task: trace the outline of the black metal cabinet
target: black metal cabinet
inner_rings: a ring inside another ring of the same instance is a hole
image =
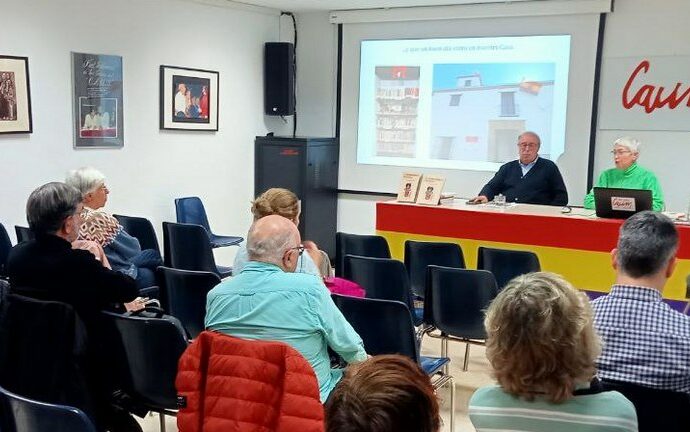
[[[272,187],[282,187],[292,191],[301,199],[301,212],[299,228],[302,239],[313,241],[332,258],[335,256],[335,235],[337,228],[337,200],[339,148],[337,138],[281,137],[262,136],[255,139],[255,197]]]

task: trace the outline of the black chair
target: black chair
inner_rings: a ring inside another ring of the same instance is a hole
[[[213,253],[206,230],[200,225],[171,223],[169,222],[163,222],[164,246],[164,258],[165,266],[183,270],[212,272],[223,278],[232,275],[232,268],[223,266],[216,265]]]
[[[368,355],[399,354],[408,357],[419,364],[422,369],[431,377],[434,389],[438,389],[449,383],[450,387],[450,430],[454,430],[454,396],[455,388],[452,376],[444,372],[444,368],[451,360],[446,357],[425,357],[420,355],[411,314],[406,304],[396,301],[358,298],[333,294],[332,298],[347,320],[362,339]]]
[[[7,277],[6,268],[7,259],[10,251],[12,247],[11,241],[7,232],[3,224],[0,223],[0,278]]]
[[[402,262],[392,259],[346,255],[345,260],[345,278],[357,283],[365,289],[367,298],[397,301],[404,302],[412,312],[415,325],[421,325],[423,309],[415,309],[406,269]]]
[[[343,277],[345,273],[344,267],[346,255],[352,255],[381,258],[391,258],[389,246],[385,238],[377,235],[360,235],[338,232],[336,235],[336,266],[335,270],[336,276]]]
[[[152,224],[148,219],[141,217],[119,215],[115,214],[114,216],[123,227],[126,232],[132,236],[138,239],[142,250],[149,249],[156,250],[160,255],[160,249],[156,234]]]
[[[29,229],[31,228],[15,225],[15,231],[17,239],[17,243],[20,243],[26,241],[33,240],[35,237],[34,233]]]
[[[207,232],[212,248],[238,245],[245,239],[237,236],[225,236],[213,234],[210,227],[205,209],[202,202],[199,197],[186,197],[175,199],[175,201],[177,223],[194,224],[203,226]]]
[[[165,432],[165,415],[176,416],[177,402],[177,394],[175,386],[178,360],[187,347],[187,341],[184,329],[176,318],[169,316],[154,318],[122,315],[103,311],[104,325],[114,336],[110,349],[119,361],[115,362],[120,368],[116,373],[125,394],[132,398],[135,404],[160,414],[160,431]]]
[[[113,215],[123,227],[126,232],[138,240],[142,250],[149,249],[154,250],[160,254],[160,250],[155,231],[150,221],[145,218],[120,215]],[[140,293],[141,297],[160,298],[160,290],[158,286],[152,286],[140,289]]]
[[[442,242],[426,242],[407,240],[405,243],[405,255],[404,253],[405,266],[408,272],[411,288],[414,294],[420,298],[424,298],[426,288],[427,274],[427,267],[430,265],[458,268],[465,268],[465,262],[463,253],[461,248],[458,244]]]
[[[158,271],[162,280],[161,303],[164,309],[170,314],[179,319],[191,338],[196,338],[198,334],[204,330],[205,309],[207,293],[214,287],[220,283],[221,279],[215,273],[180,270],[159,266]]]
[[[527,251],[521,251],[478,247],[478,260],[477,269],[490,271],[494,274],[499,290],[503,289],[508,282],[517,276],[532,272],[537,272],[541,269],[538,257],[535,253]]]
[[[2,301],[2,308],[0,312],[0,386],[11,392],[28,398],[61,405],[68,405],[79,409],[90,415],[94,412],[86,375],[87,333],[81,320],[70,304],[54,301],[45,301],[8,292]]]
[[[469,270],[437,266],[431,265],[428,269],[428,282],[427,295],[425,299],[425,321],[440,331],[440,337],[429,332],[429,336],[441,338],[442,343],[442,356],[447,356],[448,350],[448,341],[462,342],[466,344],[465,356],[463,366],[464,371],[468,370],[470,343],[483,344],[486,337],[484,325],[484,311],[498,292],[496,281],[492,273],[484,270]]]
[[[687,432],[690,428],[690,394],[650,388],[634,384],[616,381],[602,380],[602,385],[605,390],[614,390],[621,393],[632,402],[636,409],[638,421],[639,432]]]
[[[50,404],[26,398],[8,391],[0,386],[0,429],[4,432],[96,432],[95,427],[86,415],[79,409],[63,405]]]

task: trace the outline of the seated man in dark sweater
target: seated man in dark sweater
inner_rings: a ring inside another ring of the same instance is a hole
[[[568,204],[568,194],[562,177],[557,166],[551,160],[539,158],[538,153],[541,144],[539,136],[533,132],[524,132],[518,138],[519,159],[502,165],[497,173],[482,189],[478,196],[472,199],[472,203],[485,203],[493,199],[495,195],[503,194],[508,202],[562,206]]]
[[[108,398],[110,390],[108,379],[111,369],[104,367],[103,346],[110,342],[103,340],[99,320],[100,311],[133,301],[138,295],[137,283],[130,277],[104,267],[91,252],[79,249],[72,249],[71,242],[77,239],[81,224],[82,196],[75,187],[56,182],[43,185],[31,193],[27,202],[26,210],[28,223],[36,239],[18,244],[10,252],[7,264],[7,271],[10,281],[12,293],[41,300],[57,301],[70,304],[85,324],[88,337],[87,348],[87,379],[94,405],[98,430],[104,430],[105,426],[121,420],[112,418]],[[47,360],[33,359],[38,362]]]

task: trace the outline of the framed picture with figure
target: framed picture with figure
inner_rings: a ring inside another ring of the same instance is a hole
[[[160,69],[160,129],[208,131],[218,131],[219,81],[219,73],[215,71],[162,65]]]
[[[103,55],[72,52],[74,126],[74,148],[119,148],[124,147],[123,90],[122,56],[113,55]]]
[[[4,55],[0,55],[0,134],[23,133],[33,133],[29,78],[28,57],[23,57]]]

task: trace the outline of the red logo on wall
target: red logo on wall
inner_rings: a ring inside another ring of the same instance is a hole
[[[646,113],[652,113],[654,110],[666,107],[673,110],[687,99],[685,106],[690,108],[690,87],[682,91],[683,83],[677,82],[670,92],[662,85],[657,86],[649,84],[642,85],[637,91],[631,90],[635,80],[639,75],[648,73],[651,63],[647,60],[642,60],[634,70],[628,79],[623,89],[622,98],[622,104],[627,109],[631,109],[636,105],[643,106]],[[634,96],[630,96],[634,91]]]
[[[287,148],[281,150],[280,155],[285,156],[297,156],[299,155],[299,151],[295,149]]]

